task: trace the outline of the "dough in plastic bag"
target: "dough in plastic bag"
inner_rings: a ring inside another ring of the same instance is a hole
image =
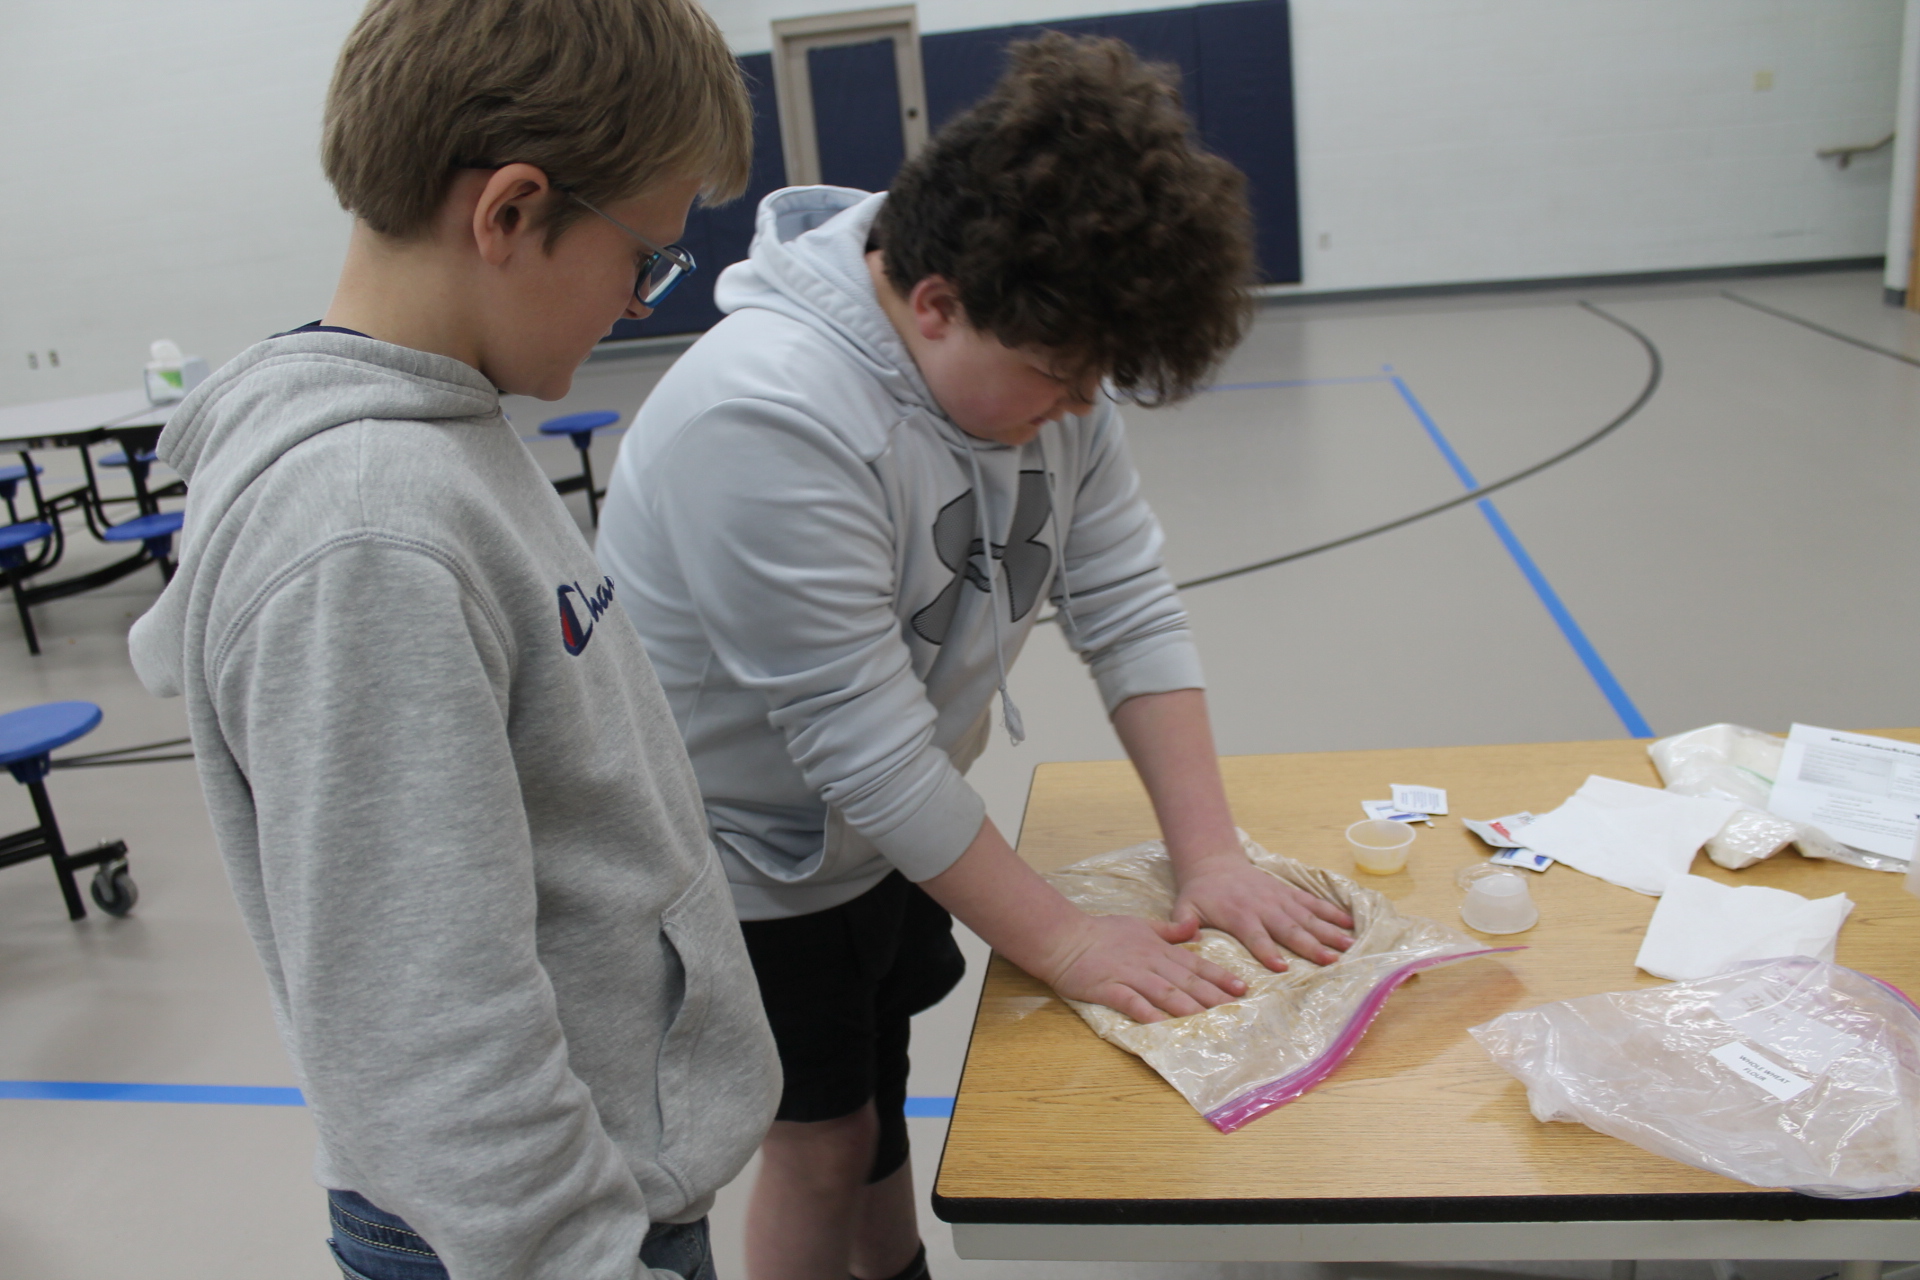
[[[1830,1198],[1868,1198],[1901,1194],[1920,1185],[1920,1010],[1897,989],[1852,969],[1802,956],[1745,963],[1708,978],[1555,1002],[1505,1015],[1469,1030],[1494,1061],[1525,1084],[1532,1114],[1541,1121],[1575,1121],[1663,1156],[1752,1184]]]
[[[1766,808],[1787,740],[1743,726],[1720,723],[1655,741],[1647,748],[1667,790],[1684,795],[1736,801],[1743,805],[1705,846],[1712,861],[1734,871],[1756,863],[1794,844],[1804,856],[1832,860],[1877,870],[1902,871],[1904,862],[1849,847],[1815,827],[1777,816]]]
[[[1144,1059],[1221,1132],[1230,1132],[1311,1090],[1344,1061],[1394,988],[1422,969],[1515,948],[1488,948],[1466,935],[1423,918],[1400,916],[1386,896],[1341,876],[1267,851],[1242,835],[1243,846],[1253,863],[1289,883],[1338,904],[1355,918],[1354,946],[1325,968],[1288,952],[1289,970],[1273,974],[1227,933],[1205,928],[1188,947],[1246,981],[1249,991],[1241,999],[1189,1016],[1143,1025],[1106,1006],[1068,1001],[1099,1036]],[[1173,872],[1162,843],[1154,841],[1086,859],[1045,877],[1071,901],[1091,913],[1169,920],[1175,896]]]

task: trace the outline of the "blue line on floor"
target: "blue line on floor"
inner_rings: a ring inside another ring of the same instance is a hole
[[[299,1088],[277,1087],[58,1081],[16,1081],[0,1081],[0,1099],[22,1099],[155,1102],[268,1106],[302,1106],[303,1099]]]
[[[150,1102],[295,1107],[305,1105],[300,1089],[289,1087],[151,1084],[140,1083],[0,1080],[0,1099]],[[913,1118],[950,1118],[953,1110],[953,1097],[907,1097],[904,1114]]]
[[[1576,620],[1495,506],[1491,498],[1478,500],[1478,507],[1632,737],[1651,737],[1655,734]],[[1480,487],[1476,478],[1403,379],[1389,372],[1389,379],[1464,487],[1470,490]]]
[[[1207,392],[1240,391],[1302,387],[1326,385],[1346,385],[1385,382],[1391,380],[1389,375],[1363,375],[1355,376],[1285,380],[1213,385],[1202,389]]]

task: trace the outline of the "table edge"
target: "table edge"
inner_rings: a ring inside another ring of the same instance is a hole
[[[1285,1224],[1635,1221],[1654,1219],[1776,1221],[1835,1220],[1920,1220],[1920,1192],[1866,1199],[1830,1199],[1783,1191],[1577,1195],[1262,1199],[1116,1199],[964,1197],[943,1196],[936,1188],[931,1197],[935,1215],[948,1223],[1094,1225],[1141,1224]]]

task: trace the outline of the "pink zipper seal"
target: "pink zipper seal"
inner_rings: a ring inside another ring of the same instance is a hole
[[[1329,1077],[1353,1051],[1394,990],[1419,971],[1490,955],[1521,951],[1526,946],[1510,946],[1421,958],[1398,967],[1380,981],[1355,1011],[1338,1037],[1321,1055],[1291,1073],[1247,1091],[1203,1115],[1221,1133],[1231,1133],[1263,1115],[1301,1097]]]

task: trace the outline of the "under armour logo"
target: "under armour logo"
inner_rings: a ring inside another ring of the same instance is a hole
[[[916,634],[936,645],[945,643],[966,585],[989,594],[996,561],[1006,574],[1011,620],[1018,622],[1034,607],[1053,563],[1052,549],[1038,540],[1052,513],[1045,473],[1035,470],[1019,473],[1016,507],[1007,544],[993,544],[989,550],[977,534],[976,495],[971,489],[941,507],[932,530],[936,556],[955,575],[933,601],[912,616],[911,625]]]

